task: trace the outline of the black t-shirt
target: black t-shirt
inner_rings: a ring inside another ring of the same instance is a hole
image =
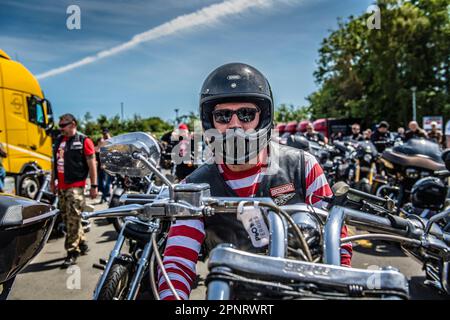
[[[371,140],[377,148],[378,152],[382,152],[385,150],[386,146],[386,144],[384,143],[376,143],[379,142],[387,142],[391,140],[390,132],[388,131],[384,133],[382,133],[377,130],[372,134],[371,139]]]
[[[362,134],[358,133],[359,134],[352,134],[346,137],[346,140],[349,141],[364,141],[364,138]]]

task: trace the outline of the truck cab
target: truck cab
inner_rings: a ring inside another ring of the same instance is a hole
[[[11,59],[4,51],[0,49],[0,140],[7,154],[7,158],[2,159],[7,175],[15,177],[16,190],[21,176],[26,172],[38,169],[51,170],[52,150],[52,139],[51,134],[54,123],[52,110],[50,102],[45,98],[37,80],[23,65]]]

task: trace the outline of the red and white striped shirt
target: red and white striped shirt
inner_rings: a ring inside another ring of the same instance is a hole
[[[169,277],[178,293],[181,299],[188,299],[190,294],[192,285],[196,277],[196,265],[201,246],[205,237],[204,223],[202,219],[193,219],[191,220],[177,220],[170,228],[166,245],[163,262]],[[231,171],[226,165],[218,165],[219,170],[227,185],[240,197],[253,197],[256,193],[267,168],[259,164],[249,170],[238,172]],[[310,195],[325,196],[331,196],[332,193],[322,169],[314,156],[305,151],[306,203],[310,204],[316,207],[321,208],[324,203],[318,197],[310,197]],[[158,271],[159,285],[159,291],[161,299],[169,300],[173,300],[174,297],[159,269]],[[352,251],[352,247],[350,243],[341,246],[341,265],[350,266]],[[341,237],[347,237],[347,228],[345,226],[342,230]]]

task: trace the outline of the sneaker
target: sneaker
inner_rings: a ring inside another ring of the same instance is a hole
[[[75,265],[79,254],[75,251],[69,251],[65,260],[61,266],[62,269],[65,269],[72,265]]]
[[[81,242],[83,243],[80,243],[79,247],[81,255],[86,255],[90,250],[90,249],[87,244],[86,242]]]

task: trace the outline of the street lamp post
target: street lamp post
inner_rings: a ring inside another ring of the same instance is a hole
[[[179,119],[178,115],[179,109],[176,109],[174,110],[176,114],[176,120],[175,118],[176,125],[178,125]]]
[[[412,88],[411,86],[412,96],[412,100],[413,116],[413,121],[417,121],[416,118],[416,92],[417,88],[418,87],[414,86]]]

